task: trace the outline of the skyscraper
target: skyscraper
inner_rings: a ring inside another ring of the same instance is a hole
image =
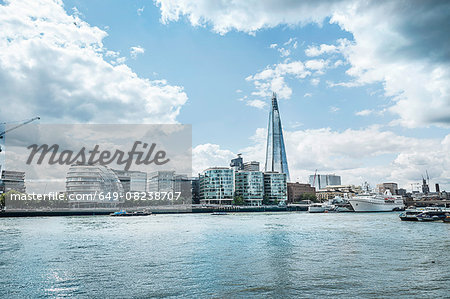
[[[276,95],[277,94],[273,93],[272,100],[272,107],[269,115],[268,132],[266,152],[266,156],[265,169],[266,172],[277,172],[286,174],[287,181],[290,181],[289,173],[284,142],[281,122]]]

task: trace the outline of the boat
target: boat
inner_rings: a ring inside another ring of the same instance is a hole
[[[311,213],[324,213],[331,212],[335,211],[335,206],[327,204],[328,203],[313,203],[315,204],[311,204],[308,208],[308,212]]]
[[[428,222],[435,221],[444,220],[447,216],[448,212],[447,212],[444,210],[439,209],[437,210],[428,210],[424,211],[416,216],[419,222],[420,221]]]
[[[124,210],[120,210],[122,211],[115,212],[110,214],[110,216],[120,217],[137,216],[145,216],[152,215],[152,212],[148,211],[140,211],[128,212]]]
[[[404,213],[399,214],[400,219],[403,221],[418,221],[417,215],[421,214],[424,210],[422,209],[408,209],[403,212]]]
[[[446,214],[446,217],[442,219],[444,221],[442,222],[449,223],[450,223],[450,212],[447,216]]]
[[[389,190],[386,190],[384,194],[372,194],[368,193],[359,195],[352,198],[348,200],[355,212],[385,212],[403,210],[405,205],[401,196],[392,195]]]
[[[407,209],[402,213],[399,216],[402,221],[437,221],[442,220],[445,222],[450,220],[449,218],[447,221],[447,217],[450,217],[450,210],[446,209],[439,208],[433,207],[427,207],[423,208],[413,208]]]

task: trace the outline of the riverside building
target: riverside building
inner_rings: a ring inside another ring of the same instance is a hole
[[[147,188],[147,173],[139,171],[112,170],[117,174],[117,175],[122,183],[124,190],[124,192],[145,192]]]
[[[231,205],[233,200],[234,190],[234,170],[226,167],[213,167],[207,169],[203,171],[199,178],[200,192],[200,202],[203,204],[208,204]]]
[[[301,201],[304,194],[308,194],[315,195],[316,191],[314,187],[313,186],[312,188],[310,184],[303,184],[298,182],[294,183],[289,183],[288,181],[287,185],[288,203],[292,203]]]
[[[25,193],[26,192],[25,183],[25,172],[3,170],[1,176],[0,186],[0,190],[5,193],[13,190],[18,192]]]
[[[271,172],[264,172],[264,195],[268,201],[273,202],[287,201],[287,182],[286,180],[287,176],[285,173]]]
[[[264,195],[264,176],[262,172],[258,171],[239,171],[235,173],[235,196],[240,196],[248,206],[249,205],[258,206],[262,204],[262,202]]]
[[[105,166],[99,165],[72,165],[69,169],[66,176],[66,194],[70,200],[77,200],[87,202],[106,203],[110,201],[119,201],[124,194],[124,189],[116,173],[111,169]]]

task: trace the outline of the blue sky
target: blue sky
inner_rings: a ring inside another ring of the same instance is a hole
[[[263,161],[270,92],[278,91],[283,125],[286,132],[287,153],[292,175],[302,182],[317,168],[321,172],[342,174],[344,183],[361,184],[365,179],[374,184],[386,181],[396,181],[406,187],[420,179],[427,169],[434,181],[450,187],[449,147],[450,103],[448,89],[448,53],[436,50],[447,46],[444,37],[449,30],[437,25],[449,23],[440,1],[418,2],[415,9],[409,2],[383,3],[352,1],[306,1],[301,3],[258,1],[250,5],[228,2],[179,0],[175,1],[72,1],[54,2],[49,0],[23,5],[6,1],[0,13],[0,23],[11,24],[6,14],[12,12],[20,26],[7,26],[4,34],[9,42],[2,45],[6,49],[0,69],[1,78],[7,87],[2,110],[17,111],[19,119],[40,115],[43,123],[73,122],[186,123],[193,125],[194,172],[213,165],[227,165],[229,158],[241,151],[246,159]],[[20,81],[20,71],[34,80]],[[13,67],[15,60],[25,63],[23,68]],[[430,13],[417,17],[417,8]],[[6,122],[13,118],[2,111]],[[411,15],[417,21],[410,23]]]

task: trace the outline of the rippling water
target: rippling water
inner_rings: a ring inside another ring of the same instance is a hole
[[[206,215],[161,215],[142,217],[113,217],[103,216],[81,217],[16,218],[0,219],[0,296],[7,298],[63,297],[67,296],[82,297],[193,297],[301,297],[308,298],[317,297],[366,298],[397,297],[448,298],[450,291],[450,225],[445,223],[425,223],[401,222],[396,213],[340,214],[278,213],[250,213],[221,216]]]

